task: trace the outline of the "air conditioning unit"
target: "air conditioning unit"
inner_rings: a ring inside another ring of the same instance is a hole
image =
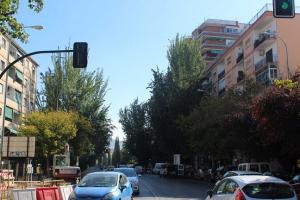
[[[264,56],[265,54],[265,50],[259,50],[259,56]]]

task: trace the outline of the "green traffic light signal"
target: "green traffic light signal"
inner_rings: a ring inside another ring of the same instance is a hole
[[[288,9],[289,5],[287,2],[283,2],[281,8],[285,10]]]
[[[294,0],[273,0],[273,13],[274,17],[279,18],[291,18],[295,17],[295,9]]]

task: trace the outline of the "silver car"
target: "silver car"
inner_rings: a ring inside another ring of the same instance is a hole
[[[123,167],[125,168],[114,168],[114,171],[119,172],[120,172],[126,175],[128,179],[131,184],[134,194],[139,194],[140,190],[139,181],[139,177],[136,173],[134,168],[127,168]]]

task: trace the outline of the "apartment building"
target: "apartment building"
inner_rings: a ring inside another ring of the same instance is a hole
[[[0,81],[0,126],[2,131],[3,123],[3,116],[5,119],[5,135],[15,135],[20,124],[21,118],[23,115],[34,110],[35,106],[36,89],[37,81],[36,83],[37,77],[36,73],[38,64],[34,60],[30,58],[26,58],[15,64],[12,68],[10,68]],[[15,41],[9,37],[0,34],[0,70],[2,71],[7,65],[15,60],[25,54],[25,51],[17,45]],[[6,94],[6,106],[4,106],[4,99],[5,87],[7,87]]]
[[[274,79],[285,79],[294,75],[300,64],[300,41],[299,37],[300,33],[300,13],[296,14],[295,18],[291,19],[279,19],[273,17],[272,9],[272,5],[267,4],[250,22],[249,25],[229,48],[208,67],[206,75],[208,77],[211,93],[215,95],[222,95],[226,90],[235,86],[241,86],[245,79],[253,79],[257,82],[267,86],[272,83]]]
[[[206,62],[207,67],[208,66],[215,61],[217,57],[223,54],[228,47],[232,45],[242,32],[245,28],[245,24],[234,21],[224,20],[212,19],[208,19],[192,32],[192,39],[199,40],[200,44],[200,50],[202,55]]]

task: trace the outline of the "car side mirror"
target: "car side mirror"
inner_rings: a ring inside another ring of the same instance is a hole
[[[120,187],[121,192],[122,192],[128,187],[125,185],[121,186]]]
[[[208,192],[207,190],[207,195],[211,198],[213,196],[213,192],[214,191],[210,190]]]

